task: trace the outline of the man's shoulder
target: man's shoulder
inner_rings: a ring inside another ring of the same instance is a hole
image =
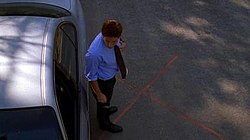
[[[89,47],[88,52],[88,53],[94,56],[100,56],[104,53],[101,51],[103,51],[102,47],[100,45],[96,44],[93,44]]]
[[[96,44],[101,45],[103,41],[103,37],[101,33],[97,34],[97,35],[92,42],[91,45],[98,45]]]
[[[102,38],[101,37],[99,33],[97,36],[91,44],[88,50],[88,52],[94,55],[99,56],[103,54],[103,52],[104,46],[102,45],[104,45],[103,42]]]

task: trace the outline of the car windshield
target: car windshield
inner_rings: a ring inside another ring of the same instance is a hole
[[[23,3],[17,2],[19,3],[1,3],[0,6],[0,16],[20,16],[18,15],[27,16],[37,16],[52,17],[57,18],[67,16],[71,15],[70,14],[70,12],[63,8],[47,4],[39,3]]]
[[[34,108],[13,110],[0,110],[0,140],[18,140],[23,139],[42,140],[62,140],[62,136],[57,119],[55,113],[52,108],[48,107],[45,107],[41,108]]]

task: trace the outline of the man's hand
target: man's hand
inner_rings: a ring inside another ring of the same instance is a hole
[[[105,103],[107,102],[107,98],[101,91],[98,84],[97,79],[96,81],[92,81],[91,80],[90,85],[96,96],[98,102]]]
[[[107,102],[107,100],[106,96],[102,93],[98,93],[97,96],[97,98],[98,102],[105,103]]]
[[[120,49],[122,53],[124,50],[127,46],[124,40],[120,39],[120,45],[121,43]]]

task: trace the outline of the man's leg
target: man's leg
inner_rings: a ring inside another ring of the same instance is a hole
[[[97,102],[97,116],[100,126],[101,129],[106,130],[112,132],[120,132],[122,131],[122,127],[119,126],[112,123],[109,118],[110,113],[112,113],[112,108],[109,107],[113,92],[113,89],[116,81],[115,77],[111,79],[106,81],[100,80],[98,80],[98,84],[101,90],[105,95],[107,98],[107,103],[103,103]],[[116,109],[115,112],[117,109],[116,107]]]
[[[107,106],[109,106],[109,114],[113,114],[114,113],[119,109],[115,106],[110,106],[110,103],[112,98],[114,85],[115,85],[116,81],[115,77],[114,77],[111,79],[106,81],[100,80],[98,80],[98,83],[102,92],[104,93],[107,98]]]

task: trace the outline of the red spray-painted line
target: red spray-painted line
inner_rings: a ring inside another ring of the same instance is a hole
[[[136,92],[137,93],[132,99],[125,107],[119,115],[118,113],[118,116],[114,119],[114,123],[115,123],[119,122],[122,117],[128,112],[139,99],[143,93],[144,94],[147,93],[148,89],[158,80],[159,80],[161,76],[162,76],[169,66],[171,66],[178,57],[178,55],[174,55],[166,65],[157,73],[151,81],[149,81],[149,83],[142,89]],[[129,88],[136,89],[136,86],[135,86],[131,84],[129,84],[121,80],[120,81],[127,84]],[[104,139],[105,135],[105,134],[103,131],[98,138],[98,140],[100,140]]]
[[[203,124],[203,123],[199,121],[194,119],[190,116],[184,113],[177,110],[174,106],[167,102],[160,99],[159,97],[153,96],[149,94],[143,94],[147,97],[153,102],[158,104],[170,111],[176,114],[181,117],[185,120],[189,121],[190,122],[194,125],[205,130],[206,131],[217,137],[221,140],[224,140],[225,139],[224,136],[223,136],[219,133]]]
[[[140,96],[144,94],[147,97],[152,101],[162,106],[168,110],[180,116],[185,120],[189,121],[190,122],[194,125],[205,130],[206,131],[217,137],[221,140],[222,140],[226,139],[219,133],[203,124],[203,123],[199,121],[194,119],[190,116],[184,113],[177,110],[174,106],[169,103],[151,95],[147,92],[150,87],[163,75],[165,71],[178,57],[176,54],[167,64],[164,68],[160,70],[154,78],[141,90],[138,93],[130,102],[122,112],[116,118],[114,122],[116,123],[120,120],[122,116],[124,116],[126,112],[128,112],[137,101],[140,97]],[[124,81],[120,81],[122,82],[127,85],[128,85],[129,88],[136,89],[136,86],[133,85]]]
[[[125,80],[124,80],[117,78],[117,80],[123,84],[124,84],[130,89],[137,89],[137,87],[130,83]]]
[[[154,77],[144,88],[139,91],[138,92],[134,98],[132,98],[132,99],[126,106],[120,114],[114,119],[114,123],[116,123],[129,111],[138,100],[141,96],[141,95],[146,93],[151,86],[158,80],[159,80],[162,75],[164,74],[168,67],[172,65],[173,63],[178,57],[177,55],[174,55],[170,60]]]
[[[130,101],[119,115],[115,118],[114,123],[115,123],[119,122],[122,117],[128,112],[139,99],[142,96],[140,95],[144,95],[147,97],[152,101],[160,105],[174,113],[180,116],[185,120],[189,121],[194,125],[205,130],[213,135],[221,139],[219,140],[223,140],[225,139],[221,134],[210,128],[205,125],[199,121],[194,119],[190,116],[184,113],[179,111],[173,106],[169,103],[165,101],[163,101],[159,98],[151,95],[148,93],[149,88],[153,86],[152,85],[160,79],[160,78],[165,72],[169,66],[171,66],[178,57],[177,55],[174,55],[172,58],[156,75],[143,89],[139,90],[134,98]],[[127,84],[131,89],[136,88],[136,86],[134,86],[125,82],[123,83]],[[99,140],[103,139],[105,135],[105,133],[102,133],[99,138]]]

